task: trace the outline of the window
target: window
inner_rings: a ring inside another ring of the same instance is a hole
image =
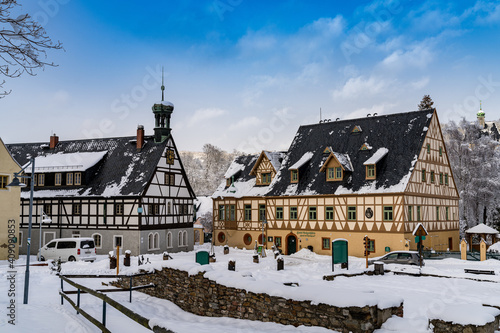
[[[356,220],[356,207],[354,206],[348,206],[347,209],[348,220]]]
[[[43,207],[43,211],[47,216],[51,216],[52,214],[52,205],[50,204],[44,204]]]
[[[167,205],[167,214],[170,215],[172,211],[172,206],[171,202],[168,202]]]
[[[440,185],[443,185],[443,180],[444,176],[443,178],[443,173],[440,173],[439,176],[439,181]]]
[[[73,185],[73,173],[67,173],[66,176],[66,185]]]
[[[76,241],[58,241],[57,244],[57,249],[69,249],[76,248]]]
[[[37,184],[37,178],[38,180],[37,175],[36,173],[33,177],[34,181],[33,184],[34,182],[34,186],[38,185]]]
[[[329,250],[330,248],[330,238],[322,238],[322,250]]]
[[[188,232],[184,230],[183,233],[183,242],[184,246],[188,246],[187,233]]]
[[[317,207],[315,206],[310,206],[309,209],[309,220],[316,220],[317,218]]]
[[[123,247],[123,236],[119,235],[114,235],[113,238],[113,247],[115,248],[119,246],[119,247]]]
[[[230,186],[232,182],[231,178],[227,178],[226,181],[226,187],[229,187]],[[167,182],[166,177],[166,173],[165,176],[165,182]]]
[[[413,211],[412,206],[408,206],[408,221],[410,221],[410,223],[413,219]]]
[[[243,238],[245,245],[247,245],[247,246],[251,244],[252,240],[252,236],[251,235],[247,233],[247,234],[244,235]]]
[[[45,184],[45,174],[39,174],[38,177],[38,186],[44,186]]]
[[[166,240],[166,244],[167,248],[171,248],[173,247],[172,244],[172,233],[169,231],[167,234]]]
[[[262,173],[261,175],[262,179],[261,183],[266,185],[271,183],[271,173]]]
[[[159,249],[159,233],[149,233],[148,238],[148,250],[154,250]]]
[[[368,246],[368,250],[371,252],[375,252],[375,240],[371,239],[370,240]]]
[[[298,216],[298,212],[297,207],[290,207],[290,220],[297,220]]]
[[[298,170],[291,170],[291,182],[293,183],[297,183],[298,181]]]
[[[173,173],[165,173],[164,176],[164,181],[166,185],[175,185],[175,174]]]
[[[335,168],[328,168],[327,170],[328,174],[327,176],[328,180],[332,180],[335,179]]]
[[[74,203],[72,206],[72,214],[75,215],[81,215],[81,204],[79,203]]]
[[[82,173],[78,172],[74,174],[74,185],[81,185],[81,174]]]
[[[266,218],[266,206],[264,204],[260,204],[262,205],[259,205],[259,221],[264,221]]]
[[[421,206],[417,206],[417,221],[421,221]]]
[[[447,172],[445,175],[445,185],[449,185],[449,180]]]
[[[439,221],[440,219],[440,217],[439,214],[440,216],[439,212],[440,214],[439,210],[439,206],[436,206],[436,220]]]
[[[274,242],[276,246],[277,247],[281,247],[282,243],[282,239],[281,236],[275,236],[274,238]]]
[[[435,179],[434,171],[431,171],[431,183],[434,183]]]
[[[94,241],[95,247],[99,249],[102,248],[102,235],[97,233],[96,233],[92,235],[92,237]]]
[[[384,221],[392,221],[393,219],[393,207],[391,206],[385,206],[383,207]]]
[[[78,231],[73,231],[72,234],[72,238],[80,238],[80,232]]]
[[[228,215],[227,215],[230,221],[235,221],[235,205],[229,205],[227,206],[229,211],[228,210]]]
[[[148,211],[149,215],[160,215],[160,205],[158,204],[148,204]],[[124,214],[123,213],[123,204],[120,205],[122,205],[121,210],[122,213],[121,214],[117,214],[117,205],[119,204],[115,204],[115,214],[120,215]]]
[[[283,207],[276,207],[276,219],[281,219],[279,220],[283,219]]]
[[[445,215],[446,221],[449,221],[449,207],[446,207],[445,210]]]
[[[9,176],[0,176],[0,189],[5,190],[7,190],[8,180],[9,182]]]
[[[332,206],[328,206],[326,207],[325,208],[325,219],[328,220],[334,220],[334,207]]]
[[[62,183],[62,174],[60,173],[56,173],[55,176],[55,186],[60,186]]]
[[[247,221],[251,221],[252,219],[251,215],[252,210],[251,209],[251,205],[248,204],[244,206],[244,220]]]
[[[166,163],[173,166],[175,158],[175,154],[174,150],[168,149],[166,153]]]
[[[367,165],[366,168],[366,178],[369,179],[375,179],[376,177],[375,169],[375,165]]]
[[[217,239],[218,239],[219,243],[224,243],[225,241],[225,237],[226,239],[224,232],[219,232]]]
[[[23,247],[23,233],[21,230],[19,233],[19,237],[18,241],[19,247]]]
[[[335,170],[335,178],[339,180],[342,179],[342,168],[340,167],[336,167]]]
[[[443,148],[441,147],[439,147],[439,156],[441,157],[442,156]]]
[[[426,182],[426,170],[424,169],[422,169],[422,182]]]
[[[219,221],[224,221],[225,219],[225,206],[223,205],[219,205]]]
[[[114,214],[117,215],[123,215],[124,211],[124,205],[121,203],[115,203],[114,206]]]
[[[342,174],[343,172],[341,167],[332,167],[327,169],[327,181],[336,180],[342,180]]]
[[[430,145],[428,142],[426,146],[427,152],[429,155],[430,153]]]

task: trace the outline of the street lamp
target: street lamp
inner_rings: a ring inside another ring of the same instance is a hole
[[[265,226],[268,223],[265,217],[264,217],[262,221],[262,250],[261,255],[262,257],[266,257],[265,249],[267,249],[267,240],[266,240],[264,232]],[[266,244],[265,248],[264,245],[264,244]]]
[[[39,245],[38,258],[39,262],[41,259],[41,255],[42,237],[42,224],[45,223],[51,223],[52,221],[53,220],[49,217],[47,215],[42,208],[40,216],[40,222],[39,241]]]
[[[32,220],[33,199],[34,189],[34,185],[35,163],[35,158],[31,156],[30,162],[23,167],[20,171],[14,174],[14,178],[12,182],[6,186],[11,187],[22,187],[27,186],[20,182],[18,178],[26,178],[30,179],[30,193],[29,216],[28,234],[27,243],[27,256],[25,278],[24,293],[24,297],[23,304],[28,304],[29,279],[30,251]],[[20,175],[30,164],[32,168],[31,176],[26,176]]]

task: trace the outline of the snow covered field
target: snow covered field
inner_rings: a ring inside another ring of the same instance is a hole
[[[332,303],[355,302],[359,295],[366,295],[366,300],[374,299],[378,302],[404,300],[404,318],[392,317],[376,332],[430,332],[427,327],[428,318],[450,318],[456,321],[480,322],[492,316],[481,309],[480,304],[500,305],[500,261],[490,260],[483,262],[467,262],[454,259],[438,260],[427,260],[422,273],[444,276],[455,278],[419,277],[388,274],[381,276],[336,277],[332,282],[322,281],[324,275],[331,274],[331,256],[319,256],[304,249],[293,256],[284,256],[286,270],[278,272],[271,252],[256,265],[252,261],[253,251],[230,249],[230,255],[223,256],[221,247],[216,247],[217,262],[208,268],[206,276],[219,282],[238,285],[248,280],[248,289],[260,288],[278,294],[290,291],[297,297],[304,297],[304,290],[309,290],[311,300],[332,299]],[[8,291],[9,287],[7,261],[0,261],[0,272],[2,277],[0,281],[0,332],[100,332],[97,328],[80,315],[66,302],[61,306],[59,293],[60,279],[51,273],[48,267],[31,267],[29,305],[22,305],[25,267],[16,267],[16,326],[11,326],[7,321]],[[154,298],[134,291],[132,304],[128,302],[128,292],[107,294],[134,311],[176,332],[204,332],[214,330],[218,332],[332,332],[326,329],[315,327],[295,327],[276,324],[226,318],[212,318],[197,316],[183,311],[169,301]],[[182,268],[193,274],[201,269],[194,264],[195,252],[171,254],[174,260],[163,261],[161,255],[147,255],[151,263],[139,267],[148,269],[159,268],[163,265]],[[69,262],[62,265],[62,274],[113,274],[117,270],[109,270],[107,256],[99,256],[95,263]],[[107,310],[107,327],[113,332],[148,332],[143,328],[108,305]],[[90,295],[82,295],[81,306],[96,318],[101,318],[102,301]],[[364,272],[365,260],[349,257],[349,274]],[[75,281],[95,289],[106,288],[100,284],[110,279],[79,279]],[[495,270],[496,275],[476,275],[464,273],[464,268]],[[418,273],[418,268],[388,264],[387,269]],[[121,269],[120,274],[138,272],[137,258],[132,258],[132,267]],[[236,261],[236,272],[227,272],[227,263],[230,258]],[[285,282],[296,282],[300,287],[279,287]],[[334,274],[347,273],[336,266]],[[65,284],[65,291],[74,289]],[[16,263],[22,265],[24,257]],[[36,258],[32,256],[32,262],[36,262]]]

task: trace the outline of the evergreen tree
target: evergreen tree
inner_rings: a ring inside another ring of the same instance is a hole
[[[418,110],[420,111],[430,109],[432,109],[434,103],[431,98],[430,95],[424,95],[419,105],[418,106]]]

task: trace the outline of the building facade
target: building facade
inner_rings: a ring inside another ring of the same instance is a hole
[[[412,232],[420,222],[430,231],[423,246],[437,250],[459,250],[458,193],[456,189],[436,111],[421,111],[301,126],[287,152],[263,152],[259,155],[240,156],[233,161],[225,176],[226,180],[213,195],[214,234],[215,244],[252,248],[255,242],[265,242],[268,248],[275,245],[288,255],[307,247],[320,254],[331,254],[331,241],[338,238],[349,240],[349,255],[362,256],[364,252],[363,237],[368,235],[373,256],[380,256],[388,251],[417,249]]]
[[[19,243],[17,240],[19,233],[19,217],[20,191],[19,187],[6,187],[13,179],[14,172],[18,172],[21,168],[17,162],[12,157],[1,139],[0,140],[0,260],[14,259],[18,259],[18,247]]]
[[[136,136],[130,137],[62,141],[55,135],[51,136],[49,143],[10,144],[8,148],[15,159],[22,165],[27,165],[31,156],[35,156],[35,182],[31,254],[36,254],[39,247],[40,224],[42,211],[51,218],[52,222],[42,224],[42,246],[54,238],[69,237],[94,237],[98,254],[105,254],[119,246],[124,250],[130,250],[132,255],[152,253],[187,251],[193,249],[193,202],[195,195],[189,183],[171,132],[170,119],[174,106],[163,100],[153,105],[153,110],[155,121],[154,136],[145,136],[143,125],[138,127]],[[29,187],[22,190],[21,199],[20,252],[26,254],[25,241],[27,234],[29,207]],[[30,175],[30,167],[25,172]]]

